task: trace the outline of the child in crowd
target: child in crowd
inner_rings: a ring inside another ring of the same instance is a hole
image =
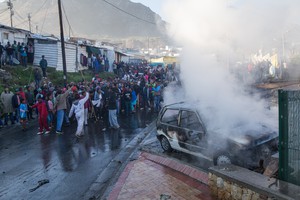
[[[53,126],[53,120],[54,116],[53,109],[53,104],[52,99],[53,99],[52,95],[49,95],[47,99],[48,106],[49,110],[48,111],[48,123],[50,130]]]
[[[43,133],[44,129],[46,130],[45,133],[46,134],[50,133],[50,129],[49,129],[47,121],[48,115],[48,110],[47,101],[43,100],[43,96],[41,93],[38,97],[38,102],[31,107],[36,109],[37,107],[39,115],[38,113],[39,128],[39,132],[37,134],[39,135]]]
[[[19,106],[20,112],[20,122],[22,126],[22,130],[25,131],[26,131],[27,115],[28,109],[26,101],[27,100],[22,98],[21,101],[20,108]]]

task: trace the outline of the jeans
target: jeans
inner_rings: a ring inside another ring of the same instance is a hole
[[[129,101],[125,101],[125,115],[128,116],[130,114],[131,110],[131,102]]]
[[[8,55],[8,59],[9,65],[11,65],[12,67],[13,63],[13,55]]]
[[[39,88],[40,86],[40,80],[36,79],[35,80],[36,88]]]
[[[116,101],[117,113],[118,116],[120,113],[120,100],[118,98]]]
[[[8,123],[8,117],[9,117],[12,124],[14,124],[14,118],[13,113],[4,113],[4,124],[7,125]]]
[[[45,66],[44,68],[43,66],[42,69],[43,77],[47,77],[46,70]]]
[[[64,115],[64,119],[67,124],[70,124],[70,122],[67,114],[65,110]]]
[[[160,111],[160,103],[161,97],[159,96],[155,96],[154,99],[154,108],[156,112]]]
[[[119,128],[119,125],[117,119],[117,113],[116,115],[117,110],[115,109],[113,110],[109,110],[109,120],[110,126],[115,128]]]
[[[19,122],[20,116],[20,111],[19,107],[15,109],[15,114],[14,118],[16,122]]]
[[[63,110],[58,110],[57,113],[57,118],[56,131],[60,131],[58,132],[62,131],[62,126],[65,114],[65,111]]]
[[[21,56],[22,61],[22,65],[25,67],[27,67],[27,56]]]

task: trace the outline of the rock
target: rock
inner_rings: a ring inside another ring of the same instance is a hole
[[[224,180],[222,178],[218,177],[217,180],[217,187],[220,188],[224,188]]]
[[[4,80],[3,81],[3,83],[7,83],[8,81],[12,80],[12,75],[8,72],[2,69],[0,69],[0,79]]]

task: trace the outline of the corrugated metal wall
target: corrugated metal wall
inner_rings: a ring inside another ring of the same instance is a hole
[[[300,91],[289,91],[279,90],[279,179],[295,184],[300,185],[300,123]]]
[[[78,53],[77,57],[78,61],[78,65],[81,69],[82,67],[82,65],[80,63],[80,55],[82,54],[86,56],[87,58],[88,56],[88,54],[86,50],[86,46],[80,46],[79,44],[78,49]],[[85,68],[87,68],[86,65]]]
[[[65,43],[65,47],[66,61],[67,72],[75,72],[76,70],[76,45],[74,44]],[[61,48],[58,48],[58,55],[57,70],[62,71],[63,71],[62,59],[62,55]],[[58,42],[58,45],[61,46],[61,44],[62,43]]]
[[[39,40],[34,40],[34,52],[35,50],[34,56],[34,60],[33,64],[36,66],[38,66],[41,59],[42,55],[45,55],[45,59],[47,60],[49,68],[50,67],[52,67],[56,68],[57,67],[58,57],[58,46],[57,41]]]

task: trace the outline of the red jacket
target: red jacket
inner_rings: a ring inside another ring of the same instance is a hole
[[[40,117],[47,117],[48,115],[48,111],[47,106],[45,101],[44,100],[41,102],[39,102],[33,105],[32,108],[36,108],[37,107]]]

